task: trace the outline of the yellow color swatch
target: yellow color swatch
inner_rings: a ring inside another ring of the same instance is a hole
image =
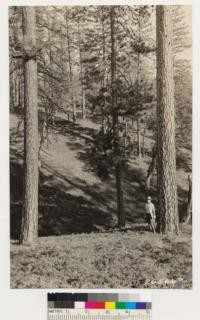
[[[115,309],[116,305],[115,302],[105,302],[105,309]]]

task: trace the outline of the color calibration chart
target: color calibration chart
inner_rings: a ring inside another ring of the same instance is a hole
[[[62,293],[48,293],[48,320],[152,320],[152,308],[151,295],[145,294],[132,294],[110,293]]]

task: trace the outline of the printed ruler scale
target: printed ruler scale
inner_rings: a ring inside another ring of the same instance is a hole
[[[49,309],[48,312],[48,320],[151,320],[151,311],[129,311],[125,313],[123,311],[115,312],[115,310],[110,310],[107,312],[102,311],[98,312],[93,310],[87,310],[87,314],[86,312],[80,309],[81,310],[64,310],[66,311],[61,310]]]
[[[152,320],[151,304],[151,300],[150,295],[122,294],[112,294],[103,293],[105,294],[91,293],[88,294],[82,293],[75,294],[63,293],[52,294],[48,294],[48,320]]]

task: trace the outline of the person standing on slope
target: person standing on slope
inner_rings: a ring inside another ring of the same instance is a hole
[[[146,220],[149,225],[152,232],[155,233],[156,229],[156,218],[155,207],[153,203],[150,201],[152,200],[150,196],[147,197],[147,202],[145,203],[146,219]]]

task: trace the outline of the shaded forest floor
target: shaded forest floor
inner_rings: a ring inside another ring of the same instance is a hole
[[[13,240],[11,246],[11,287],[19,287],[126,287],[189,287],[191,283],[191,226],[187,226],[179,237],[171,239],[157,235],[153,236],[146,228],[144,221],[144,210],[145,194],[144,189],[146,172],[151,160],[149,153],[153,144],[153,139],[146,139],[146,157],[139,160],[133,152],[126,167],[124,175],[124,197],[127,226],[127,232],[121,234],[117,232],[111,233],[116,224],[116,195],[115,180],[112,174],[107,180],[102,180],[97,173],[97,164],[91,151],[93,147],[93,139],[99,126],[90,120],[79,121],[76,126],[64,119],[58,117],[49,137],[49,146],[44,148],[42,154],[42,167],[40,171],[39,194],[39,243],[31,246],[19,246],[16,241],[19,237],[22,207],[23,173],[22,159],[23,153],[23,127],[16,135],[16,130],[19,119],[16,115],[11,114],[10,122],[11,130],[10,158],[11,190],[11,236]],[[182,220],[186,211],[187,193],[187,175],[186,170],[188,159],[192,155],[185,149],[181,149],[177,158],[177,179],[178,183],[180,220]],[[154,177],[150,194],[156,203],[155,177]]]

